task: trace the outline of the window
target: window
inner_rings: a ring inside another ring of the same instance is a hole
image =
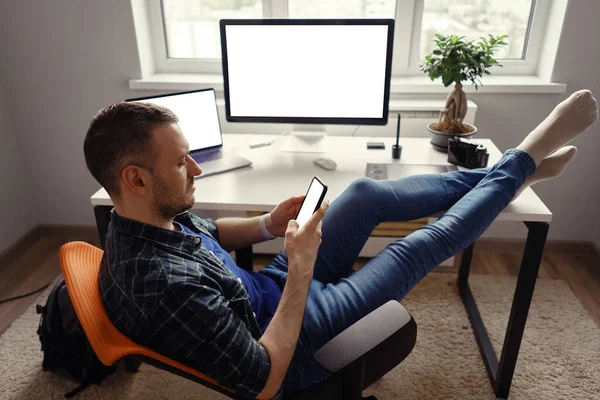
[[[530,18],[534,7],[532,0],[485,0],[473,1],[425,0],[420,32],[420,58],[423,58],[433,50],[434,44],[432,40],[436,33],[449,32],[466,37],[469,41],[489,34],[498,35],[506,34],[509,36],[508,45],[500,50],[496,57],[500,59],[524,59]]]
[[[162,12],[165,30],[167,57],[175,59],[220,59],[220,53],[219,18],[263,18],[263,8],[261,0],[162,0]]]
[[[154,52],[155,71],[164,73],[175,72],[221,74],[219,22],[220,18],[261,18],[265,17],[318,18],[395,18],[393,76],[422,75],[418,67],[418,62],[431,52],[434,44],[431,40],[436,33],[456,34],[473,40],[490,33],[495,35],[508,34],[508,45],[496,56],[505,68],[494,68],[493,74],[507,74],[530,75],[535,74],[551,0],[218,0],[146,0],[147,4]]]

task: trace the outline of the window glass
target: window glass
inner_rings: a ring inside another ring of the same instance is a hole
[[[168,58],[221,59],[219,20],[223,18],[262,18],[263,12],[261,0],[162,0],[163,19],[165,23],[166,43]]]
[[[290,18],[392,18],[395,16],[396,0],[288,0],[288,13]]]
[[[497,50],[495,54],[495,59],[523,59],[525,55],[526,43],[530,20],[533,11],[532,0],[424,0],[424,9],[421,29],[420,48],[420,60],[433,51],[435,44],[432,40],[436,33],[451,35],[465,36],[467,40],[472,40],[491,35],[508,35],[507,45]]]

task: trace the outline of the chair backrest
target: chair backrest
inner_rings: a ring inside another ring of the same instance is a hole
[[[137,355],[149,358],[199,378],[228,392],[234,393],[232,390],[219,385],[215,380],[194,369],[160,354],[147,347],[137,344],[117,330],[109,319],[104,308],[100,294],[98,281],[100,264],[103,254],[103,250],[84,242],[69,242],[61,247],[59,253],[61,267],[69,294],[74,308],[84,331],[94,351],[102,363],[108,366],[127,356]]]

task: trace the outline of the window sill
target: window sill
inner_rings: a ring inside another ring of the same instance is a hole
[[[550,82],[535,76],[486,76],[482,81],[483,85],[476,91],[473,85],[465,84],[464,88],[467,93],[552,94],[565,94],[567,84]],[[191,90],[205,88],[214,88],[218,93],[223,91],[222,75],[218,74],[155,74],[146,78],[129,80],[129,89],[140,90]],[[400,77],[392,78],[390,90],[391,94],[446,94],[450,91],[438,81],[433,82],[423,75],[413,77]]]

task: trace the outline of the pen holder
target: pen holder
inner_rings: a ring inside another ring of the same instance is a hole
[[[402,146],[400,145],[394,145],[396,144],[392,145],[392,158],[395,159],[400,159],[402,150]]]

